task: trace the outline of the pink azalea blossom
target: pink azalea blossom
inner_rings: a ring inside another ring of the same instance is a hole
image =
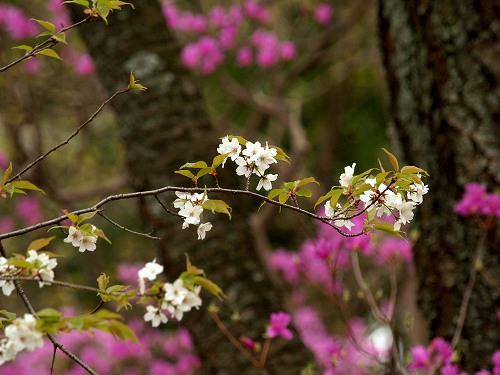
[[[270,338],[274,338],[280,336],[287,340],[292,340],[293,334],[287,327],[291,321],[291,315],[284,312],[279,312],[277,313],[272,313],[270,319],[270,325],[267,330],[266,333]]]

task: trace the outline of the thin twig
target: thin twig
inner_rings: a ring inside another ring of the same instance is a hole
[[[25,55],[3,67],[0,68],[0,73],[3,72],[17,64],[27,59],[34,57],[44,50],[50,48],[60,42],[56,40],[51,37],[44,41],[38,44],[30,51],[25,53]],[[67,27],[61,29],[57,34],[64,32],[88,22],[96,18],[89,15],[89,16],[82,20],[74,24]]]
[[[470,298],[472,293],[473,288],[477,274],[478,268],[478,262],[481,256],[484,242],[486,237],[486,230],[484,230],[481,235],[478,241],[475,253],[472,259],[471,269],[468,283],[465,291],[463,296],[456,328],[453,337],[451,341],[451,346],[454,350],[460,339],[462,331],[465,321]]]
[[[211,312],[212,319],[213,319],[218,327],[221,331],[229,340],[248,360],[252,362],[255,367],[260,368],[260,364],[258,360],[251,355],[242,345],[231,333],[225,326],[221,321],[217,313],[215,312]]]
[[[20,176],[47,157],[47,156],[68,143],[73,138],[87,125],[94,120],[94,119],[102,110],[106,104],[107,104],[117,96],[124,93],[129,91],[129,88],[125,88],[117,91],[110,97],[100,105],[98,109],[83,123],[63,142],[55,146],[37,159],[31,163],[18,173],[14,176],[10,178],[7,182],[10,182],[16,179],[20,178]]]
[[[131,230],[119,224],[108,217],[101,212],[96,213],[115,226],[127,232],[137,235],[146,237],[150,239],[157,240],[161,240],[161,238],[153,236],[147,233],[143,233]]]

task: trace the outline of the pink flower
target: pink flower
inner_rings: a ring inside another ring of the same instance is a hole
[[[476,182],[471,182],[465,186],[463,195],[459,202],[456,203],[453,210],[462,216],[467,216],[472,214],[489,215],[500,217],[500,194],[490,193],[489,195],[486,191],[486,187]]]
[[[410,352],[412,359],[407,369],[411,371],[418,370],[426,370],[430,369],[431,365],[430,358],[430,354],[428,350],[423,346],[419,345],[410,349]]]
[[[35,198],[27,196],[29,197],[23,197],[19,198],[17,202],[15,207],[15,211],[18,217],[22,219],[26,225],[33,225],[39,223],[43,218],[38,201]]]
[[[270,317],[270,325],[267,330],[266,333],[270,338],[274,338],[280,336],[287,340],[292,340],[293,334],[287,327],[291,321],[291,316],[284,312],[279,312],[277,313],[272,313]]]
[[[330,5],[325,3],[321,3],[316,7],[314,16],[316,21],[320,24],[324,26],[328,25],[331,21],[333,13],[333,9]]]
[[[7,216],[3,216],[5,217],[0,217],[0,233],[6,233],[14,230],[15,226],[13,221],[12,218],[11,218]]]
[[[296,254],[285,250],[278,250],[273,252],[270,259],[269,264],[270,268],[276,270],[281,271],[286,282],[290,283],[294,283],[298,280],[299,276],[299,269],[297,264],[295,260]]]
[[[450,363],[452,358],[452,350],[450,345],[447,341],[440,337],[437,337],[430,342],[429,349],[435,353],[435,361],[439,361],[441,363]]]
[[[95,69],[95,67],[92,59],[90,55],[88,54],[83,54],[79,56],[78,55],[76,62],[75,70],[77,74],[83,76],[88,75],[94,73]]]
[[[37,33],[38,28],[36,23],[32,21],[29,21],[28,17],[19,9],[13,6],[5,5],[0,5],[0,26],[3,22],[8,33],[15,39],[20,39],[28,37],[33,36]]]
[[[411,247],[411,243],[399,238],[391,237],[386,239],[377,247],[376,254],[376,261],[381,264],[386,263],[391,263],[395,262],[402,260],[408,263],[412,263],[413,256]]]
[[[250,338],[246,337],[241,337],[240,340],[244,346],[251,350],[252,351],[256,351],[257,346],[255,342],[255,341]]]
[[[293,60],[296,56],[296,51],[294,43],[290,41],[288,41],[281,43],[280,48],[280,50],[281,58],[286,61]]]
[[[1,151],[0,152],[0,168],[1,170],[5,170],[8,166],[9,165],[8,160],[8,156],[5,152]]]
[[[494,352],[492,357],[493,365],[494,365],[493,372],[494,375],[500,375],[500,350],[498,350]]]
[[[247,0],[243,7],[244,12],[249,18],[261,23],[265,23],[271,20],[271,14],[269,10],[254,0]]]
[[[238,49],[236,55],[236,61],[238,65],[243,67],[251,64],[253,60],[253,56],[252,51],[250,47],[245,46]]]

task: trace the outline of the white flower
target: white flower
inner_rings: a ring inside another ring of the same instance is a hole
[[[202,240],[205,239],[206,233],[207,232],[211,230],[213,226],[210,222],[206,222],[199,225],[197,229],[198,239],[198,240]]]
[[[156,259],[155,258],[152,262],[148,262],[143,268],[138,271],[139,283],[140,288],[140,292],[142,295],[145,291],[145,279],[151,280],[151,281],[156,279],[157,275],[161,274],[163,271],[164,267],[161,265],[156,263]]]
[[[366,177],[365,182],[373,187],[375,187],[376,181],[376,179],[374,178],[367,178]]]
[[[330,201],[327,201],[324,206],[325,208],[325,216],[330,217],[330,218],[334,216],[335,212],[335,209],[332,207],[331,206]]]
[[[184,287],[182,292],[178,296],[175,300],[165,300],[162,305],[162,309],[167,309],[179,322],[182,318],[184,312],[189,312],[193,307],[197,309],[202,305],[202,301],[199,295],[201,288],[202,287],[196,286],[194,292]],[[176,283],[180,280],[182,279],[177,279]]]
[[[238,158],[241,151],[241,146],[239,143],[237,138],[233,138],[230,142],[228,136],[227,136],[222,139],[222,142],[217,149],[218,154],[229,154],[228,157],[230,157],[232,161],[236,161],[237,156]],[[227,157],[222,164],[223,168],[225,163],[227,159]]]
[[[6,338],[2,338],[1,340],[0,338],[0,366],[6,362],[14,360],[16,357],[18,352],[15,347],[14,343]]]
[[[255,161],[256,166],[260,169],[266,169],[273,163],[277,163],[277,159],[276,161],[275,157],[277,154],[277,150],[274,148],[269,148],[268,144],[266,142],[266,147],[262,149],[261,150],[256,156]]]
[[[408,199],[409,199],[418,204],[421,204],[423,201],[423,195],[425,195],[428,191],[429,190],[427,185],[421,184],[413,184],[409,186],[409,191],[407,195]]]
[[[8,260],[5,258],[0,256],[0,275],[5,276],[12,276],[12,272],[16,270],[16,268],[7,264]],[[15,288],[14,282],[11,280],[0,280],[0,286],[4,295],[9,296]]]
[[[79,247],[83,238],[83,235],[81,231],[77,228],[73,226],[69,226],[69,232],[68,237],[63,242],[70,243],[75,247]]]
[[[96,250],[96,246],[97,236],[91,235],[86,235],[88,236],[83,236],[79,248],[79,252],[92,251]]]
[[[182,279],[178,278],[174,283],[165,283],[164,286],[165,295],[164,300],[174,305],[180,304],[189,291],[184,285]]]
[[[351,230],[352,227],[356,225],[350,220],[346,219],[338,219],[340,220],[335,220],[334,222],[336,226],[340,227],[344,226],[345,227],[349,230]]]
[[[399,211],[399,220],[397,221],[401,221],[402,224],[405,224],[409,222],[413,219],[414,215],[413,209],[415,208],[415,203],[411,201],[408,201],[403,203],[397,208]]]
[[[161,309],[150,305],[146,306],[147,312],[144,316],[144,321],[146,322],[151,321],[153,327],[157,327],[162,323],[167,323],[168,319],[165,314],[161,311]]]
[[[43,345],[42,333],[36,328],[36,320],[34,316],[30,314],[25,314],[23,318],[18,318],[13,321],[13,323],[5,328],[5,336],[14,346],[17,352],[19,352],[25,349],[32,352],[35,348],[44,346]]]
[[[263,188],[268,191],[272,189],[272,185],[271,182],[276,180],[278,176],[277,174],[269,174],[262,176],[257,186],[257,190],[259,190],[262,188]]]
[[[156,262],[156,257],[152,262],[148,262],[143,268],[138,271],[139,278],[151,280],[155,280],[157,276],[163,272],[164,267]]]
[[[236,170],[236,174],[239,175],[243,175],[247,178],[250,176],[254,168],[254,165],[246,159],[242,157],[238,157],[235,161],[235,162],[238,166]]]
[[[350,166],[346,166],[344,169],[345,172],[340,175],[340,177],[339,181],[341,186],[345,186],[345,187],[349,186],[354,174],[354,170],[356,165],[356,163],[353,163],[351,167]]]
[[[53,258],[49,258],[47,254],[43,253],[39,253],[34,250],[28,250],[28,258],[26,258],[26,261],[32,264],[36,268],[37,274],[42,281],[39,281],[39,287],[43,287],[45,284],[50,284],[43,281],[53,281],[54,277],[53,269],[57,266],[57,260]]]
[[[187,224],[191,224],[195,225],[199,224],[200,220],[200,217],[203,212],[203,208],[199,205],[197,205],[193,206],[192,202],[188,201],[189,202],[186,202],[183,208],[179,211],[179,215],[185,217],[185,221]]]
[[[254,162],[257,160],[260,155],[260,153],[264,151],[264,149],[261,145],[261,143],[257,141],[257,142],[253,143],[251,142],[247,142],[245,146],[246,146],[245,150],[243,150],[242,154],[249,157],[250,160]]]

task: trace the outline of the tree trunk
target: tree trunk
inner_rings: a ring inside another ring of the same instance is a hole
[[[125,146],[128,165],[134,189],[150,189],[168,185],[189,186],[189,180],[172,172],[187,161],[210,160],[216,153],[219,134],[215,134],[206,114],[201,96],[191,76],[180,64],[179,48],[173,35],[167,30],[157,1],[137,1],[134,10],[126,9],[110,14],[108,27],[101,22],[83,27],[81,33],[93,57],[102,83],[110,93],[126,85],[131,70],[148,91],[118,97],[112,104],[116,112]],[[228,315],[237,308],[241,316],[241,325],[247,329],[244,333],[255,339],[260,339],[271,313],[284,308],[285,292],[273,286],[252,245],[246,220],[249,213],[249,201],[238,202],[234,197],[219,197],[234,207],[233,220],[213,218],[214,228],[204,241],[199,241],[193,228],[181,230],[182,219],[166,214],[155,200],[144,202],[141,207],[146,223],[162,236],[160,258],[165,265],[171,281],[185,269],[186,259],[185,254],[189,254],[192,263],[206,271],[207,276],[223,288],[228,298],[221,308],[221,315]],[[204,307],[186,315],[183,320],[193,334],[197,349],[202,359],[201,374],[260,374],[258,370],[235,349],[217,328],[207,309],[212,298],[204,294]],[[296,374],[313,358],[295,336],[289,343],[278,340],[273,344],[267,366],[269,373]],[[161,197],[165,204],[170,207],[176,196],[171,195]],[[145,260],[154,258],[152,254],[143,256]],[[201,185],[212,182],[202,180]]]
[[[487,185],[490,192],[500,186],[499,148],[499,85],[499,42],[500,14],[498,1],[457,1],[379,0],[379,20],[384,60],[391,97],[392,131],[400,146],[400,153],[409,164],[421,166],[430,173],[429,183],[430,191],[416,217],[420,235],[414,249],[419,285],[419,303],[427,320],[431,337],[441,336],[451,340],[456,329],[460,307],[472,267],[472,261],[481,233],[474,218],[461,218],[453,212],[453,205],[462,195],[466,182],[478,181]],[[497,311],[500,305],[500,291],[479,272],[473,288],[462,334],[458,347],[463,367],[469,371],[491,366],[491,353],[500,347],[499,325]],[[489,232],[484,243],[482,261],[485,269],[496,281],[500,280],[500,234],[497,221]]]

